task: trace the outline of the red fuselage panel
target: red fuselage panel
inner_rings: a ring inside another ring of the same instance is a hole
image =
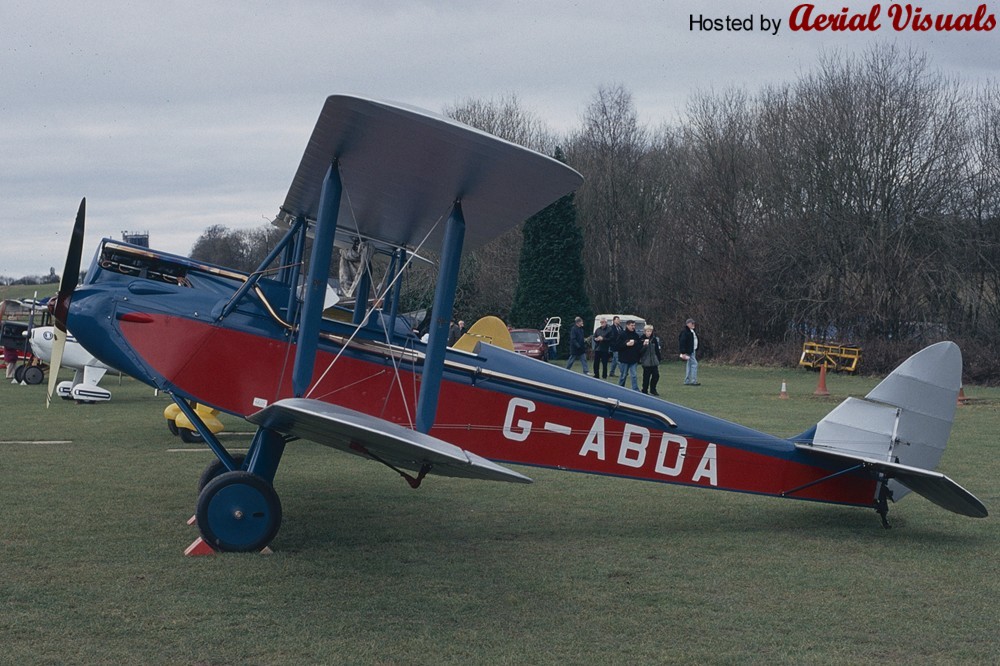
[[[752,450],[753,446],[737,447],[712,443],[709,436],[677,431],[665,432],[620,420],[450,379],[447,372],[441,388],[435,425],[430,434],[492,460],[554,468],[779,496],[831,474],[827,469]],[[184,318],[155,314],[146,323],[119,321],[124,336],[142,358],[181,391],[229,412],[246,416],[277,400],[292,396],[291,373],[295,344]],[[412,427],[420,384],[420,374],[407,364],[396,370],[383,356],[344,354],[331,366],[336,354],[320,348],[314,370],[315,384],[304,397],[326,401]],[[794,497],[865,506],[873,505],[875,481],[846,474],[797,492]]]

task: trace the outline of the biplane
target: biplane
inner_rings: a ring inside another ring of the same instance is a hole
[[[446,345],[462,251],[484,244],[580,186],[583,177],[560,162],[437,115],[402,105],[340,95],[327,98],[275,223],[288,230],[257,271],[249,274],[107,239],[101,242],[83,284],[78,284],[86,200],[80,204],[54,315],[62,336],[67,326],[96,358],[170,395],[216,456],[202,476],[195,514],[202,539],[216,551],[257,551],[268,545],[279,531],[283,510],[273,483],[287,445],[298,438],[310,440],[384,464],[417,488],[429,474],[528,484],[531,479],[507,465],[534,466],[872,508],[885,519],[889,503],[913,490],[944,508],[968,516],[987,516],[983,503],[935,468],[947,443],[961,380],[961,355],[956,345],[944,341],[914,355],[863,399],[849,398],[815,426],[791,439],[777,437],[525,357],[494,343]],[[401,278],[415,261],[427,261],[428,250],[436,251],[438,270],[427,342],[422,342],[399,313]],[[245,418],[257,428],[245,457],[234,455],[198,419],[192,401]],[[353,281],[353,298],[326,308],[325,297],[335,245],[363,257]],[[376,255],[387,265],[381,280],[375,280],[370,268]]]
[[[37,300],[37,291],[34,298],[21,300],[7,299],[0,301],[0,346],[4,354],[4,360],[7,366],[7,377],[18,383],[33,385],[42,383],[48,358],[40,358],[34,353],[29,341],[32,332],[36,326],[47,324],[49,313],[45,304],[49,299]]]

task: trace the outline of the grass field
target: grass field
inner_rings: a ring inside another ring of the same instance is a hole
[[[17,299],[34,298],[37,293],[38,300],[53,295],[58,291],[58,284],[46,284],[44,285],[4,285],[0,286],[0,299]]]
[[[995,517],[978,520],[955,516],[912,494],[889,512],[894,529],[883,530],[874,511],[523,468],[537,482],[530,486],[431,478],[416,492],[383,467],[306,442],[290,444],[276,481],[285,517],[272,554],[184,558],[182,552],[197,534],[185,521],[194,511],[196,479],[210,455],[169,435],[161,414],[168,401],[130,379],[107,378],[113,401],[89,406],[58,402],[46,411],[42,388],[0,383],[0,663],[25,664],[510,664],[765,663],[771,664],[1000,663],[1000,530]],[[705,365],[701,368],[702,387],[681,388],[682,366],[665,365],[662,386],[669,399],[787,437],[807,428],[847,395],[863,395],[875,380],[831,375],[831,399],[814,399],[815,373]],[[1000,428],[1000,390],[968,388],[975,403],[961,407],[941,469],[972,491],[994,512],[1000,511],[996,434]],[[781,381],[786,379],[792,399],[777,399]],[[227,419],[229,431],[248,431],[241,421]],[[229,435],[232,446],[246,445],[247,436]]]

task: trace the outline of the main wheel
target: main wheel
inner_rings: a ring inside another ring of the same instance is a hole
[[[281,522],[282,514],[280,501],[272,485],[260,477],[245,471],[234,471],[221,474],[207,484],[199,496],[196,512],[197,524],[204,540],[215,549],[224,552],[252,552],[259,551],[268,545],[277,533]]]
[[[204,439],[199,432],[182,427],[178,427],[175,423],[175,427],[177,427],[180,438],[183,442],[191,444],[194,443],[204,443]]]
[[[205,467],[199,479],[197,488],[199,493],[215,478],[228,471],[221,461],[217,457]],[[237,466],[241,468],[245,458],[245,454],[234,454],[232,457]]]
[[[24,371],[23,376],[26,383],[30,385],[36,385],[41,383],[44,379],[44,373],[42,369],[37,366],[28,366]]]

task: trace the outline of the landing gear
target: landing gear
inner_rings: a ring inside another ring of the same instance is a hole
[[[280,501],[270,482],[244,470],[221,473],[206,485],[199,496],[196,513],[197,523],[205,542],[217,550],[232,552],[251,552],[260,551],[269,544],[277,533],[282,519],[282,511]]]
[[[198,483],[199,495],[194,518],[202,537],[193,543],[185,553],[200,555],[212,552],[259,552],[268,546],[279,530],[282,519],[281,503],[273,487],[273,480],[286,444],[285,436],[266,428],[258,428],[247,454],[230,454],[192,406],[177,396],[172,396],[180,414],[187,418],[217,457],[203,471]],[[180,427],[182,434],[187,428]]]
[[[877,495],[875,510],[881,518],[883,529],[891,529],[891,526],[887,519],[887,515],[889,510],[888,501],[893,499],[892,493],[888,488],[888,479],[883,477],[880,483],[878,497]]]

